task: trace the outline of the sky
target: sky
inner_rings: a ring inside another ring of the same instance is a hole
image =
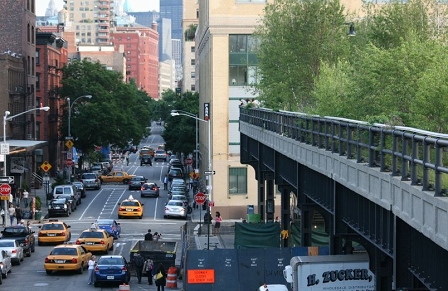
[[[128,0],[129,4],[132,6],[133,10],[132,12],[143,12],[150,11],[154,10],[159,11],[159,0]],[[44,16],[50,0],[36,0],[36,15],[39,16]],[[63,0],[54,0],[56,6],[58,11],[62,10],[63,4]]]

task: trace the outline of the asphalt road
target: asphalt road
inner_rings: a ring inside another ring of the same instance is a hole
[[[82,231],[89,228],[90,224],[97,218],[112,218],[117,220],[122,228],[122,233],[120,238],[114,242],[114,249],[113,254],[119,254],[125,256],[129,261],[129,251],[134,244],[143,237],[148,228],[163,234],[163,240],[172,241],[181,241],[180,228],[185,222],[184,220],[168,219],[163,218],[164,205],[167,200],[167,191],[163,190],[162,176],[167,172],[167,162],[153,162],[153,166],[140,166],[138,154],[130,154],[130,161],[129,165],[118,163],[114,165],[114,169],[121,169],[131,174],[144,176],[151,182],[155,182],[161,186],[160,198],[140,198],[139,192],[134,190],[128,190],[128,186],[123,184],[103,184],[101,190],[87,190],[87,196],[70,217],[60,217],[59,220],[64,221],[71,226],[72,242],[76,241]],[[77,291],[82,290],[118,290],[118,286],[112,286],[97,288],[87,284],[88,276],[87,270],[83,274],[65,273],[56,273],[52,275],[46,275],[44,268],[44,259],[53,246],[37,246],[37,226],[32,226],[36,232],[36,250],[30,258],[25,258],[20,266],[13,266],[12,272],[8,274],[8,278],[3,280],[3,284],[0,288],[8,291],[39,290]],[[144,214],[143,219],[118,219],[117,212],[118,203],[122,200],[129,197],[130,194],[144,203]],[[149,145],[156,147],[164,141],[160,135],[161,129],[154,130],[152,135],[142,140],[140,146]],[[132,277],[130,282],[131,290],[154,290],[155,287],[144,284],[138,286],[136,278]]]

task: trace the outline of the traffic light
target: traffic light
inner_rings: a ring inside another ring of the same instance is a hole
[[[180,99],[181,95],[181,88],[177,88],[175,89],[176,95],[176,97],[179,97]]]

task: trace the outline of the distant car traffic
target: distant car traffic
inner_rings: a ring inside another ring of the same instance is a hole
[[[140,166],[142,166],[148,164],[151,166],[152,166],[152,156],[148,154],[145,154],[141,156],[140,162]]]
[[[120,236],[121,232],[121,228],[120,223],[118,223],[113,219],[98,219],[97,218],[96,223],[100,229],[104,229],[105,230],[112,236],[116,239],[118,239]]]
[[[159,197],[159,192],[160,187],[155,183],[146,183],[142,185],[141,188],[140,193],[141,191],[141,197]]]
[[[106,255],[100,257],[95,268],[94,273],[94,286],[99,287],[103,283],[111,283],[111,282],[120,284],[125,283],[129,283],[131,275],[129,268],[129,264],[123,256],[119,255],[114,255],[110,256]]]
[[[160,160],[167,161],[167,155],[166,151],[162,149],[163,150],[156,150],[154,156],[154,161]]]
[[[96,173],[90,172],[88,173],[84,173],[81,175],[81,179],[80,182],[82,182],[84,186],[85,189],[97,189],[97,190],[101,189],[101,181],[97,175]]]
[[[86,197],[86,192],[84,186],[85,185],[81,182],[76,182],[78,181],[74,182],[73,181],[73,186],[74,184],[80,194],[81,199]]]
[[[135,175],[131,175],[124,171],[113,171],[108,174],[99,176],[101,183],[105,183],[112,182],[119,183],[128,184],[129,182]]]
[[[69,217],[71,213],[71,206],[69,201],[65,198],[62,198],[58,199],[54,199],[49,203],[48,210],[48,217],[60,216],[64,216]]]

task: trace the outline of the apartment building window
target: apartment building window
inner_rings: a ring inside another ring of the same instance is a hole
[[[129,51],[127,51],[127,54],[130,55],[132,53]]]
[[[191,65],[194,66],[195,64],[195,59],[191,59]]]
[[[127,47],[131,47],[131,44],[127,44]]]
[[[194,79],[195,77],[195,72],[191,72],[191,78]]]
[[[33,56],[31,59],[32,72],[32,76],[36,75],[35,74],[35,59]]]
[[[127,40],[131,40],[131,37],[129,36],[128,35]]]
[[[35,84],[36,86],[36,90],[40,90],[40,73],[36,73],[36,77],[35,81],[36,80]]]
[[[28,72],[27,72],[29,76],[31,73],[31,59],[29,55],[27,58],[27,62]]]
[[[245,167],[236,167],[234,168],[229,168],[229,193],[232,194],[247,194],[247,168]]]
[[[127,58],[127,61],[131,61],[131,58]]]
[[[36,42],[34,41],[35,35],[35,30],[34,26],[31,26],[31,43],[33,44]]]
[[[36,56],[35,54],[36,65],[39,65],[40,63],[40,50],[38,49],[36,49]]]
[[[260,43],[252,35],[229,35],[229,79],[228,81],[230,86],[243,86],[257,83],[257,51]]]
[[[27,27],[27,41],[30,42],[30,37],[31,33],[30,28],[30,24],[28,24]]]
[[[191,52],[194,53],[195,51],[195,47],[193,45],[191,48]]]
[[[193,92],[195,92],[195,84],[192,84],[190,90]]]
[[[118,37],[118,40],[121,41],[122,39],[122,37]]]

